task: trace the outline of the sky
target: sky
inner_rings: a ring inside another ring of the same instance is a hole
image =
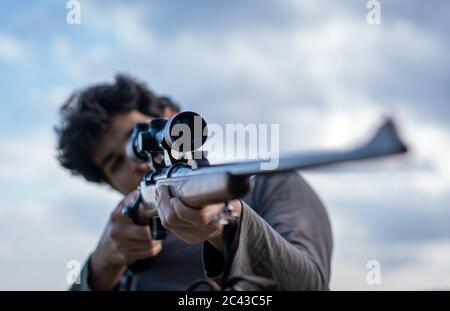
[[[58,109],[72,91],[98,82],[112,82],[116,73],[127,73],[145,82],[155,93],[172,96],[184,109],[198,111],[211,123],[264,123],[280,125],[280,152],[347,146],[361,140],[387,116],[394,118],[411,151],[406,157],[345,167],[337,170],[302,173],[324,202],[331,219],[334,237],[331,290],[381,290],[450,289],[450,162],[450,117],[449,0],[436,0],[432,2],[399,0],[381,1],[381,24],[367,24],[367,1],[284,0],[280,1],[201,1],[81,1],[81,24],[67,24],[66,1],[8,1],[0,0],[0,284],[0,290],[66,290],[69,260],[83,261],[95,247],[109,214],[121,197],[107,187],[90,184],[60,168],[55,158],[56,138],[52,128],[58,123]],[[366,279],[371,259],[380,262],[381,284],[369,284]]]

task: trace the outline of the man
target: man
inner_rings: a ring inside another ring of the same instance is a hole
[[[169,232],[167,238],[161,241],[152,240],[148,226],[136,225],[127,217],[122,214],[123,207],[133,201],[137,194],[136,189],[141,179],[149,169],[148,165],[132,163],[125,155],[125,146],[134,124],[140,122],[149,122],[152,118],[173,115],[179,110],[168,98],[158,97],[142,84],[127,76],[117,75],[114,84],[101,84],[74,93],[61,109],[61,123],[56,129],[58,136],[58,158],[63,167],[91,182],[107,184],[125,196],[112,212],[100,241],[81,272],[81,284],[72,286],[73,290],[106,290],[121,289],[144,290],[184,290],[197,280],[203,277],[219,281],[223,275],[224,253],[222,242],[223,226],[213,219],[223,210],[224,204],[210,205],[197,210],[184,205],[179,199],[171,197],[166,187],[158,187],[156,201],[158,213]],[[229,273],[230,277],[254,275],[271,279],[278,290],[327,290],[330,276],[330,265],[332,244],[331,231],[327,215],[319,199],[303,179],[296,172],[286,174],[261,176],[253,179],[250,193],[241,200],[235,200],[229,203],[239,214],[240,230],[235,234]],[[254,285],[244,282],[239,286],[244,289],[255,289]]]

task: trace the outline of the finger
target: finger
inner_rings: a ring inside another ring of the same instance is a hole
[[[162,201],[169,201],[171,197],[168,186],[164,185],[158,185],[155,192],[155,195],[157,202]]]
[[[161,185],[156,188],[157,211],[162,224],[165,228],[176,225],[178,222],[178,217],[173,208],[170,202],[171,197],[167,186]]]
[[[140,222],[144,223],[148,223],[148,220],[157,215],[157,208],[155,203],[144,202],[139,205],[139,218]]]
[[[148,226],[143,226],[132,224],[127,224],[120,228],[122,231],[122,236],[124,240],[131,240],[142,241],[147,242],[152,241],[150,230]]]
[[[111,215],[111,220],[116,222],[127,223],[132,223],[132,221],[128,216],[124,215],[123,214],[123,210],[126,205],[131,206],[135,201],[139,195],[139,191],[138,190],[134,190],[122,199],[114,210],[112,214]]]
[[[139,190],[134,190],[131,192],[122,199],[119,204],[115,210],[115,212],[121,213],[121,209],[127,205],[130,205],[135,202],[135,201],[139,195]]]
[[[163,245],[161,241],[150,241],[152,242],[136,241],[130,240],[123,243],[125,244],[120,247],[120,248],[124,253],[137,252],[143,252],[150,249],[157,247],[158,248]]]
[[[165,215],[166,214],[164,210],[170,207],[170,194],[167,186],[161,185],[159,186],[158,186],[155,193],[158,213],[160,217]]]
[[[206,225],[205,226],[205,230],[208,232],[210,232],[210,236],[213,236],[219,233],[223,228],[223,224],[219,223],[221,222],[215,221],[214,220],[212,221]]]
[[[147,258],[155,256],[162,250],[162,245],[160,244],[158,244],[154,246],[153,247],[142,250],[137,251],[127,252],[127,257],[133,260],[134,259],[135,260]]]
[[[170,202],[174,209],[180,219],[194,224],[201,225],[205,225],[209,223],[213,220],[214,216],[222,212],[225,206],[223,203],[217,204],[208,205],[203,208],[199,209],[195,209],[185,205],[182,201],[177,198],[171,198]]]
[[[165,210],[165,219],[167,224],[173,229],[179,228],[180,229],[191,229],[192,231],[193,226],[197,226],[197,224],[192,221],[190,221],[186,219],[182,219],[179,214],[172,201],[175,198],[173,198],[169,201],[169,205]],[[184,204],[178,199],[175,200],[180,201],[180,204]]]

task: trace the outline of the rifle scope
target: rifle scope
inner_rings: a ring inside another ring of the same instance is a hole
[[[152,119],[149,123],[139,123],[135,124],[131,137],[127,144],[126,151],[127,155],[132,161],[139,162],[149,162],[149,155],[157,153],[163,153],[165,149],[168,153],[172,150],[182,153],[194,151],[200,148],[205,142],[207,138],[207,123],[199,114],[189,111],[178,113],[178,114],[169,119],[163,118]]]

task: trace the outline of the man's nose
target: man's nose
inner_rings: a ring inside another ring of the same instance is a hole
[[[146,163],[133,163],[133,168],[134,172],[138,173],[139,174],[144,174],[148,172],[149,170],[149,165]]]

